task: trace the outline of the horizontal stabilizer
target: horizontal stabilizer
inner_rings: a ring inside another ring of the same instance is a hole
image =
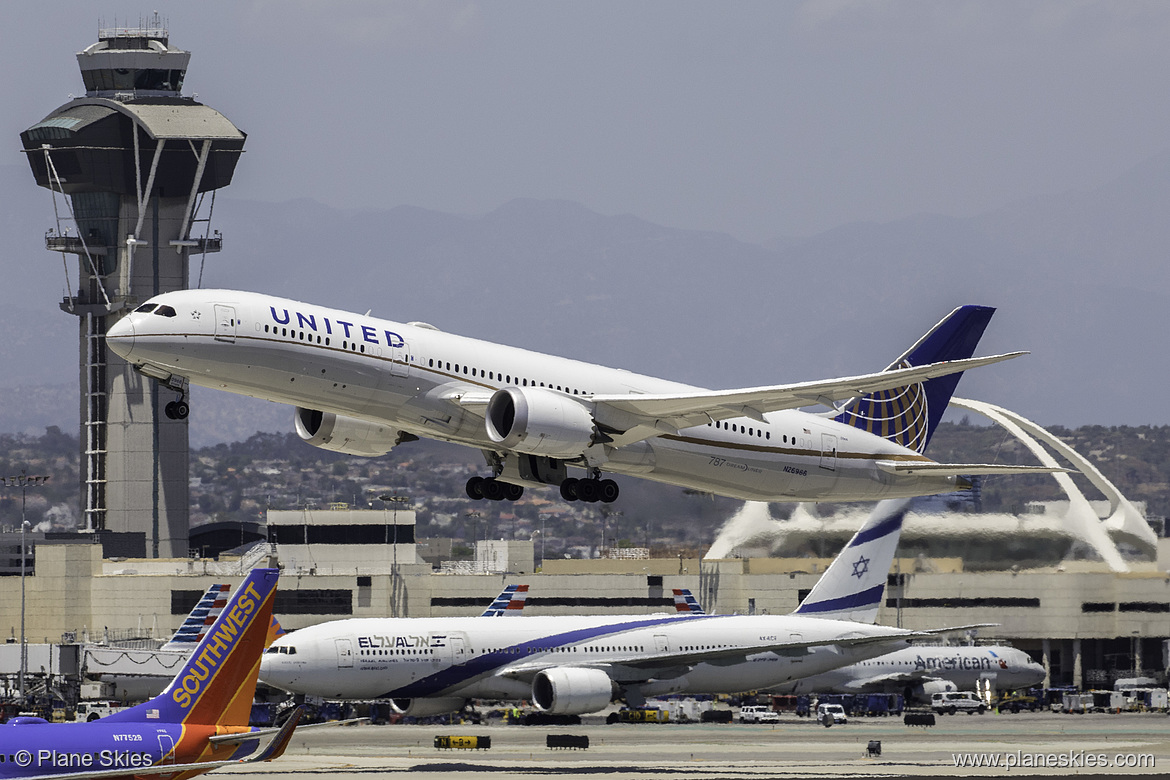
[[[1000,464],[957,464],[910,461],[905,462],[885,460],[880,460],[875,463],[880,469],[889,473],[905,476],[913,475],[934,476],[963,476],[1062,473],[1070,473],[1069,469],[1058,467]]]

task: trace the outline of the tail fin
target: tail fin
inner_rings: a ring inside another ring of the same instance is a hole
[[[175,677],[160,695],[144,703],[108,716],[107,721],[247,726],[249,720],[261,658],[272,622],[272,609],[279,571],[275,569],[254,569],[234,592],[218,618]]]
[[[875,621],[901,532],[903,518],[913,499],[888,499],[878,503],[861,527],[821,577],[793,614],[832,619],[871,623]]]
[[[932,379],[902,388],[872,393],[853,400],[833,419],[880,436],[920,452],[924,451],[948,404],[961,376],[961,372]],[[955,309],[885,370],[901,368],[971,357],[995,309],[991,307],[967,305]]]
[[[281,625],[274,615],[273,617],[266,637],[265,646],[266,650],[274,641],[288,633]]]
[[[177,630],[171,639],[159,649],[165,650],[191,650],[202,639],[221,612],[226,604],[231,587],[229,584],[212,584],[198,601],[184,622]]]
[[[706,614],[704,610],[696,598],[689,589],[681,589],[677,588],[673,589],[674,601],[676,612],[683,613],[702,614]]]
[[[480,616],[487,617],[512,616],[519,615],[525,604],[529,585],[508,585]]]

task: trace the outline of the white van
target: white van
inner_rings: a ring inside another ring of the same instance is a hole
[[[772,710],[770,707],[761,705],[749,705],[740,707],[740,723],[762,723],[775,724],[780,722],[779,714]]]
[[[983,714],[987,709],[986,705],[974,692],[966,691],[954,691],[950,692],[941,692],[932,694],[931,707],[936,714],[949,714],[953,715],[960,711],[970,714]]]
[[[826,703],[817,705],[816,718],[818,722],[825,723],[827,717],[834,724],[845,724],[848,722],[846,712],[841,704],[834,704]]]

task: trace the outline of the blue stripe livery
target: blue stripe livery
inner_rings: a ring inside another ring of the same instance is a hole
[[[891,499],[878,503],[861,527],[830,566],[794,613],[816,617],[871,623],[875,621],[899,539],[905,514],[913,499]]]

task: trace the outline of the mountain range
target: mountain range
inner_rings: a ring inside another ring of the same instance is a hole
[[[1166,353],[1170,305],[1170,152],[1156,156],[1095,189],[1034,198],[966,219],[926,213],[883,224],[853,223],[816,235],[752,245],[725,234],[657,225],[630,215],[602,215],[569,201],[517,199],[483,215],[459,215],[406,206],[385,210],[336,209],[305,199],[280,203],[234,200],[228,188],[216,201],[213,226],[224,234],[222,253],[192,258],[192,286],[250,289],[403,321],[424,320],[443,330],[629,369],[716,389],[801,381],[880,370],[957,304],[977,303],[999,307],[978,353],[1030,350],[1031,355],[965,376],[959,393],[1011,408],[1043,424],[1158,425],[1170,423],[1170,412],[1152,402],[1150,393],[1170,380]],[[56,307],[68,284],[76,284],[76,263],[44,251],[42,234],[54,224],[51,194],[34,186],[27,168],[0,165],[0,222],[6,238],[0,257],[8,284],[0,286],[0,366],[0,431],[40,431],[48,424],[76,430],[77,322]],[[202,390],[193,396],[192,442],[200,445],[291,427],[291,412],[284,407]]]

